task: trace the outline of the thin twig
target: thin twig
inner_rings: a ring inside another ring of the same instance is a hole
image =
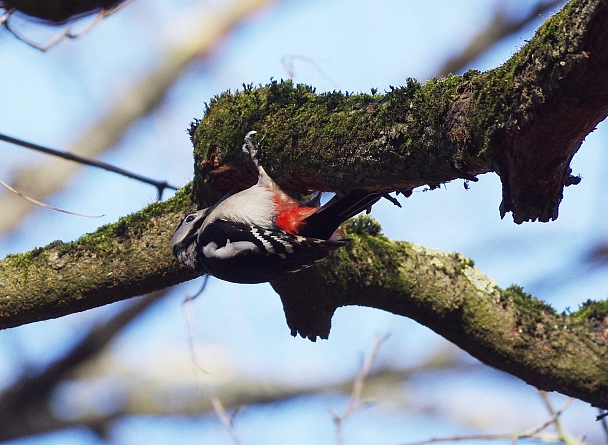
[[[320,75],[334,87],[339,88],[339,86],[321,67],[317,61],[324,61],[321,59],[317,59],[301,55],[284,55],[281,59],[281,63],[283,67],[287,73],[289,79],[293,80],[295,76],[295,68],[294,64],[295,60],[301,60],[306,63],[312,66]]]
[[[470,441],[474,440],[478,441],[485,440],[510,440],[514,443],[521,439],[528,438],[532,438],[551,425],[554,424],[574,399],[568,398],[561,408],[557,411],[553,413],[549,419],[538,426],[526,431],[518,433],[490,434],[468,435],[446,437],[432,438],[419,441],[403,443],[403,445],[423,445],[442,442]]]
[[[194,370],[199,370],[209,375],[209,371],[199,364],[197,358],[194,345],[194,319],[190,303],[200,295],[205,290],[209,275],[204,275],[202,284],[199,290],[192,296],[188,295],[183,299],[182,305],[183,315],[187,332],[187,336],[189,352]],[[196,383],[196,388],[198,392],[200,389],[200,382],[197,378]]]
[[[557,417],[554,423],[559,440],[567,444],[579,443],[568,434],[561,424],[561,423]],[[549,413],[553,416],[556,414],[548,394],[546,391],[539,390],[538,392],[546,407]],[[572,400],[572,398],[569,398],[569,404]]]
[[[211,403],[215,412],[218,416],[224,425],[228,430],[236,445],[242,444],[234,426],[234,420],[237,414],[242,408],[242,405],[236,408],[232,415],[229,416],[218,397],[212,395],[211,399]]]
[[[162,194],[165,189],[179,190],[178,188],[167,183],[167,181],[160,181],[149,178],[143,176],[106,163],[101,161],[90,159],[71,153],[43,146],[16,138],[0,133],[0,140],[16,145],[38,151],[82,164],[102,169],[128,177],[135,180],[155,186],[158,193],[158,200],[162,199]]]
[[[54,47],[65,38],[74,39],[78,38],[92,30],[99,22],[121,9],[132,0],[124,0],[124,1],[109,9],[101,8],[92,22],[83,29],[76,33],[72,32],[72,26],[69,25],[62,31],[45,44],[38,43],[22,35],[10,27],[9,18],[17,9],[14,8],[9,9],[0,20],[0,26],[2,25],[14,36],[19,40],[31,47],[39,50],[45,52]],[[0,7],[4,7],[2,3],[0,3]],[[74,19],[68,19],[69,21]]]
[[[345,420],[355,412],[368,405],[368,402],[361,402],[361,396],[364,384],[366,379],[369,375],[372,367],[376,359],[379,350],[387,337],[387,336],[377,339],[369,355],[365,360],[353,384],[353,388],[347,405],[343,413],[339,415],[334,412],[331,412],[332,417],[336,425],[337,431],[338,443],[342,445],[344,444],[343,433],[343,425]]]
[[[0,179],[0,185],[4,187],[13,193],[36,205],[47,208],[51,210],[67,214],[81,217],[92,218],[99,218],[105,215],[88,215],[74,212],[62,209],[42,202],[28,196],[22,193],[10,186],[6,183]]]
[[[41,44],[34,41],[26,37],[15,30],[11,27],[9,19],[11,14],[10,13],[6,20],[5,19],[4,25],[5,29],[11,34],[19,40],[29,46],[42,52],[45,52],[54,47],[61,41],[70,34],[71,26],[68,26],[62,31],[45,44]]]

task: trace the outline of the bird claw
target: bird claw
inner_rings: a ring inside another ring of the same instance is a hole
[[[260,151],[259,146],[254,144],[251,137],[258,132],[252,130],[247,133],[244,138],[245,143],[242,148],[243,151],[249,154],[256,167],[260,167],[260,162],[258,158]]]
[[[272,179],[268,175],[264,169],[258,156],[261,152],[260,146],[264,138],[262,137],[258,144],[254,144],[251,137],[258,132],[254,131],[249,131],[244,138],[244,144],[242,148],[244,152],[248,152],[253,163],[258,171],[258,185],[264,185],[271,188],[277,187]]]

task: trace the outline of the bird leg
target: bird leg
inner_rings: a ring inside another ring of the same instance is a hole
[[[259,171],[262,167],[258,157],[261,151],[259,145],[255,145],[250,138],[258,132],[254,131],[249,131],[245,136],[244,140],[245,142],[242,148],[244,152],[248,153],[250,156],[252,161]]]
[[[244,152],[249,153],[251,159],[258,171],[258,185],[262,185],[274,190],[280,190],[280,188],[276,185],[272,179],[265,171],[258,157],[261,151],[258,143],[257,145],[252,142],[251,137],[252,135],[258,133],[255,131],[251,131],[246,134],[245,139],[244,137],[245,142],[242,148]]]

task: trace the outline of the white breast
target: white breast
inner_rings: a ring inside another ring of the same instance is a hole
[[[220,202],[207,216],[201,228],[201,230],[217,219],[219,219],[263,227],[272,227],[274,221],[278,212],[277,207],[274,201],[272,192],[263,186],[255,185],[247,189],[233,195]]]

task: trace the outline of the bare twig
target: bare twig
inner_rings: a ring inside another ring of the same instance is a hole
[[[337,431],[338,443],[342,445],[344,444],[343,433],[343,424],[346,419],[360,409],[367,406],[370,403],[361,401],[361,395],[366,378],[370,375],[371,369],[376,359],[379,350],[387,337],[387,336],[377,339],[369,355],[365,360],[354,382],[352,391],[347,405],[342,414],[338,414],[332,411],[330,412],[336,425]]]
[[[43,203],[22,193],[10,186],[6,183],[0,179],[0,184],[11,192],[15,194],[36,205],[47,208],[51,210],[72,215],[77,216],[91,218],[99,218],[105,215],[87,215],[69,211]]]
[[[287,73],[289,79],[293,80],[295,76],[295,68],[294,63],[296,60],[300,60],[308,64],[314,68],[323,78],[335,87],[339,88],[338,84],[322,69],[318,62],[322,60],[316,58],[300,55],[284,55],[281,59],[281,63],[283,67]]]
[[[106,163],[101,161],[87,158],[71,153],[47,147],[37,144],[29,142],[0,133],[0,140],[16,145],[38,151],[82,164],[102,169],[128,177],[135,180],[155,186],[158,193],[158,200],[162,199],[162,194],[165,189],[179,190],[178,188],[169,184],[165,181],[160,181],[149,178],[143,176]]]
[[[236,408],[232,415],[228,415],[224,407],[218,397],[214,396],[210,398],[214,410],[224,425],[228,430],[233,440],[236,445],[242,444],[234,426],[234,420],[239,411],[244,407],[240,406]]]
[[[555,426],[557,435],[559,440],[567,444],[578,444],[583,441],[578,441],[573,438],[568,434],[559,421],[558,417],[555,417],[555,421],[553,422]],[[555,416],[556,412],[553,407],[550,399],[547,392],[539,390],[538,392],[546,407],[549,413],[553,416]],[[569,398],[567,403],[571,403],[573,399]]]
[[[402,445],[423,445],[442,442],[447,442],[470,441],[475,440],[479,441],[484,440],[510,440],[514,443],[521,439],[532,438],[551,425],[556,423],[558,419],[574,399],[568,398],[561,408],[557,411],[553,412],[550,418],[538,426],[519,433],[490,434],[468,435],[446,437],[432,438],[419,441],[405,443]]]
[[[192,296],[188,295],[185,297],[182,303],[183,316],[187,332],[188,347],[195,374],[197,369],[207,374],[210,373],[203,366],[198,363],[194,345],[194,326],[195,324],[193,315],[190,304],[195,299],[205,290],[209,275],[204,275],[202,284],[199,290]],[[198,391],[200,388],[200,382],[197,378],[196,384]]]
[[[78,38],[92,30],[99,22],[121,9],[132,0],[124,0],[123,2],[118,4],[111,8],[101,8],[91,23],[83,29],[78,32],[72,32],[72,25],[68,26],[56,36],[45,44],[38,43],[24,36],[17,32],[10,26],[9,20],[10,16],[17,10],[14,8],[9,9],[0,20],[0,26],[3,25],[11,34],[24,43],[31,47],[39,50],[45,52],[54,47],[65,38],[74,39]]]

